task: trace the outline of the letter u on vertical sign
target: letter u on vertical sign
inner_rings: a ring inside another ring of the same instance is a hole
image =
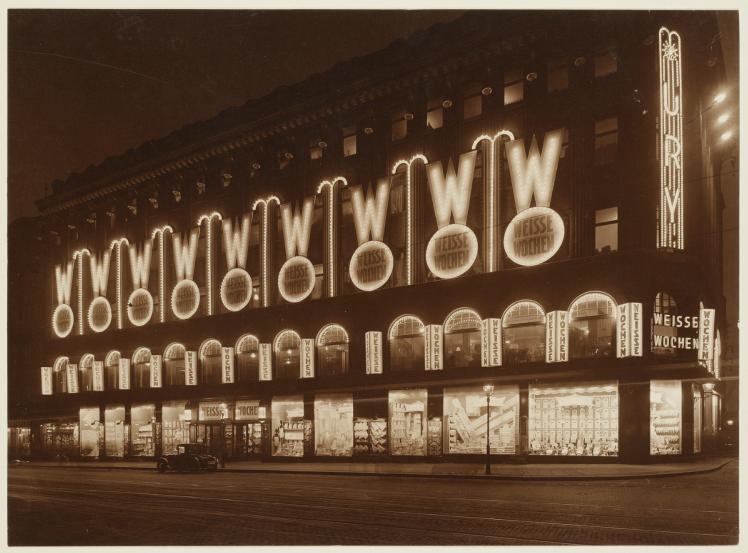
[[[234,359],[234,347],[222,347],[222,383],[234,383],[234,374],[235,370]]]

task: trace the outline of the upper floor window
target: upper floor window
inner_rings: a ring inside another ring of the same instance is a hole
[[[424,366],[425,336],[425,327],[421,320],[411,315],[404,315],[395,320],[390,327],[388,335],[390,358],[390,370],[395,371],[422,370]]]
[[[258,338],[250,334],[245,334],[236,341],[235,352],[237,364],[237,374],[239,382],[259,381],[259,342]]]
[[[185,356],[186,350],[185,346],[179,343],[171,343],[164,351],[164,386],[184,385],[186,383],[185,374]]]
[[[322,159],[323,155],[323,149],[319,144],[314,144],[310,146],[309,151],[310,160],[317,160]]]
[[[524,96],[524,77],[521,69],[516,68],[506,72],[504,76],[504,105],[510,105],[522,101]]]
[[[300,351],[301,339],[298,333],[292,330],[284,330],[277,335],[274,341],[275,365],[275,373],[274,378],[279,379],[297,379],[300,375]]]
[[[594,145],[595,149],[594,156],[594,163],[599,166],[614,162],[617,158],[618,132],[618,121],[617,117],[612,117],[601,120],[595,121],[595,136]]]
[[[478,84],[474,84],[467,88],[464,93],[463,100],[463,119],[469,119],[480,116],[482,113],[482,103],[483,97],[481,93],[481,86]]]
[[[611,49],[593,55],[594,75],[597,78],[606,76],[617,72],[617,56],[615,51]]]
[[[93,391],[93,364],[95,359],[93,354],[85,354],[81,359],[79,363],[79,390],[82,392]]]
[[[615,335],[617,307],[611,296],[602,292],[589,292],[578,297],[571,305],[569,311],[570,345],[570,358],[609,357],[614,355]]]
[[[150,385],[150,369],[151,353],[149,349],[144,347],[140,347],[133,353],[132,360],[132,378],[131,387],[134,389],[139,389],[148,388]]]
[[[541,306],[534,301],[524,300],[513,303],[505,311],[502,318],[503,363],[512,364],[527,362],[542,362],[545,358],[545,315]]]
[[[407,136],[407,125],[406,110],[399,110],[394,114],[392,118],[391,133],[391,141],[397,141],[403,139]]]
[[[53,367],[53,393],[55,394],[67,392],[67,367],[69,363],[69,357],[58,357],[55,361]]]
[[[444,111],[441,99],[432,99],[427,102],[427,108],[426,121],[428,129],[440,129],[443,125],[443,113]]]
[[[200,361],[200,381],[204,384],[221,384],[222,345],[217,339],[207,339],[200,347],[198,356]]]
[[[595,253],[606,253],[618,250],[618,206],[595,210]]]
[[[481,319],[476,311],[466,308],[456,310],[449,314],[444,323],[444,339],[445,367],[450,368],[460,368],[479,365],[481,353]]]
[[[348,335],[342,326],[335,324],[328,324],[320,330],[316,338],[319,366],[319,376],[325,376],[346,374],[348,370],[349,342]]]
[[[547,68],[547,88],[548,92],[558,91],[567,89],[569,85],[569,68],[568,59],[564,58],[556,58],[548,61]]]
[[[343,141],[343,151],[344,157],[349,157],[353,156],[357,154],[357,145],[356,126],[351,126],[344,128],[343,133],[344,136]]]
[[[108,352],[105,358],[104,365],[105,390],[115,390],[119,388],[119,362],[121,355],[119,351],[113,350]]]

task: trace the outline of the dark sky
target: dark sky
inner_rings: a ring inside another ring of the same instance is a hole
[[[161,137],[189,122],[208,118],[224,109],[264,95],[281,85],[295,83],[340,61],[381,49],[395,40],[439,22],[455,19],[460,13],[404,11],[374,12],[125,11],[10,10],[8,16],[9,220],[38,213],[33,202],[47,193],[50,183],[156,137]]]

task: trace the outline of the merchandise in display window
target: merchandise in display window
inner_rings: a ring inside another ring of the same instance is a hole
[[[529,390],[529,454],[539,455],[588,456],[618,456],[618,383],[607,383],[561,386],[531,386]]]
[[[386,454],[387,448],[387,421],[383,418],[369,418],[357,417],[354,422],[354,444],[353,449],[356,454]]]
[[[445,453],[454,454],[486,454],[486,419],[487,415],[486,394],[482,387],[444,388],[444,414],[446,423],[444,433]],[[490,400],[489,435],[491,454],[515,454],[518,441],[518,419],[519,389],[515,386],[496,387]]]
[[[173,401],[171,402],[164,402],[162,406],[162,455],[177,454],[177,446],[180,444],[189,443],[189,437],[190,417],[185,413],[186,409],[186,401]]]
[[[79,456],[79,427],[78,422],[68,422],[66,423],[48,423],[40,425],[40,429],[42,444],[42,448],[46,455],[50,455],[59,458],[73,458]]]
[[[105,409],[105,455],[115,457],[123,457],[125,453],[126,436],[127,436],[125,421],[125,407],[121,405],[119,406],[107,406]]]
[[[248,455],[259,455],[263,453],[263,423],[256,422],[254,423],[244,423],[236,424],[235,437],[235,455],[239,457],[244,457]]]
[[[83,457],[99,457],[99,439],[100,417],[100,411],[97,406],[96,408],[82,408],[79,410],[80,436],[80,455]]]
[[[31,427],[10,427],[8,430],[8,455],[10,459],[28,457],[31,453]]]
[[[137,456],[151,456],[155,455],[154,441],[155,427],[155,405],[151,404],[143,404],[131,406],[130,445],[130,455]]]
[[[314,408],[315,412],[314,426],[315,442],[315,455],[334,456],[351,456],[353,452],[353,399],[351,394],[331,394],[315,396]]]
[[[428,419],[428,456],[441,456],[443,452],[442,441],[442,436],[443,430],[442,419],[439,417],[433,417]]]
[[[389,391],[389,431],[390,455],[404,455],[425,456],[427,452],[427,415],[426,411],[427,399],[427,389],[416,389],[412,390]]]
[[[682,425],[682,385],[680,380],[651,380],[650,385],[650,455],[673,455],[682,453],[681,439]]]
[[[303,396],[273,397],[271,406],[272,424],[272,456],[302,457],[304,453],[305,429]]]

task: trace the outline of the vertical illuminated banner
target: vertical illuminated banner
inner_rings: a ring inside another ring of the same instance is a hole
[[[197,351],[185,351],[185,385],[192,386],[197,385]]]
[[[259,381],[272,381],[272,347],[270,343],[259,343]]]
[[[235,368],[234,359],[234,347],[222,347],[222,383],[226,384],[229,383],[234,383]]]
[[[260,206],[261,210],[260,265],[261,267],[261,284],[262,306],[266,308],[269,304],[269,250],[270,246],[269,229],[269,208],[272,203],[280,206],[280,200],[275,196],[270,196],[266,199],[261,198],[255,201],[252,207],[252,212]]]
[[[502,365],[502,334],[501,319],[497,318],[486,318],[481,323],[481,366],[485,367],[498,366]]]
[[[106,296],[108,282],[109,278],[110,260],[111,255],[110,251],[105,251],[101,256],[90,254],[89,258],[91,282],[93,297],[88,310],[88,319],[89,327],[96,332],[101,332],[107,329],[111,323],[112,319],[112,312],[111,305]]]
[[[53,391],[52,382],[52,367],[41,367],[41,391],[42,395],[52,395]]]
[[[124,357],[120,357],[118,365],[118,389],[123,390],[130,390],[130,359]]]
[[[115,268],[115,297],[117,308],[117,329],[123,329],[123,303],[122,270],[123,263],[122,252],[123,245],[129,245],[128,239],[123,237],[113,240],[110,244],[110,250],[114,250]]]
[[[312,339],[301,339],[301,371],[300,378],[313,378],[315,375],[315,341]]]
[[[379,331],[369,331],[365,333],[366,374],[382,374],[383,367],[382,360],[382,333]]]
[[[423,154],[417,154],[409,160],[401,160],[395,163],[392,170],[393,175],[396,173],[401,165],[405,167],[406,173],[405,201],[406,221],[406,284],[409,285],[413,284],[414,277],[413,254],[415,243],[414,235],[415,231],[414,226],[415,219],[414,206],[413,174],[415,162],[419,161],[424,164],[428,164],[428,160]]]
[[[617,335],[618,333],[617,346],[617,357],[619,358],[628,357],[630,348],[630,304],[625,304],[618,305]]]
[[[227,270],[220,287],[220,296],[224,307],[230,311],[239,311],[248,305],[252,297],[253,289],[252,280],[246,268],[249,246],[251,223],[251,212],[242,217],[240,223],[235,225],[234,221],[230,218],[225,219],[222,224],[223,228],[223,246]]]
[[[642,303],[627,303],[618,305],[617,335],[618,333],[617,348],[617,358],[630,357],[642,357]]]
[[[715,309],[700,309],[699,324],[698,361],[710,361],[714,359],[714,341]]]
[[[278,274],[278,289],[281,296],[290,303],[297,303],[307,298],[313,290],[315,282],[315,270],[313,265],[307,257],[314,209],[314,198],[308,197],[303,200],[301,211],[294,209],[289,202],[282,204],[280,208],[285,247],[286,259]]]
[[[339,176],[332,179],[321,182],[317,190],[317,194],[321,194],[324,189],[328,191],[325,202],[326,219],[327,223],[325,233],[325,241],[326,245],[325,254],[325,279],[327,283],[327,297],[334,297],[337,292],[337,283],[335,269],[337,261],[337,221],[336,194],[335,192],[336,184],[340,183],[343,186],[347,186],[347,182],[345,178]]]
[[[546,314],[546,363],[563,362],[568,361],[568,312],[564,311],[553,311]]]
[[[93,391],[104,391],[104,363],[101,361],[93,361]]]
[[[151,270],[152,248],[152,240],[144,240],[141,248],[136,244],[128,244],[131,275],[133,284],[133,290],[128,298],[127,307],[128,320],[135,326],[142,326],[149,322],[153,314],[154,304],[153,298],[148,289],[149,279]]]
[[[365,291],[373,291],[384,285],[390,278],[394,265],[394,261],[392,251],[383,241],[390,191],[390,183],[389,178],[381,178],[377,183],[374,195],[370,193],[365,195],[361,186],[354,186],[351,190],[351,203],[358,247],[352,255],[349,265],[349,273],[352,283],[359,289]]]
[[[64,265],[56,265],[55,270],[55,280],[57,300],[58,304],[55,309],[52,316],[52,327],[54,332],[57,337],[61,338],[68,337],[74,326],[74,314],[70,304],[71,300],[72,286],[74,271],[74,261],[69,261]]]
[[[165,260],[166,256],[165,251],[165,234],[168,230],[171,234],[174,230],[168,225],[154,229],[151,235],[152,242],[158,238],[159,288],[158,292],[159,296],[159,312],[160,322],[166,322],[167,309],[165,299],[166,289],[166,281],[167,277]]]
[[[83,310],[84,297],[83,282],[84,278],[83,261],[86,254],[90,256],[91,252],[87,249],[76,250],[73,254],[73,260],[77,260],[77,278],[78,312],[77,316],[78,322],[78,335],[84,335]]]
[[[67,385],[67,389],[68,393],[79,393],[78,370],[78,364],[68,364],[66,369]]]
[[[162,388],[162,370],[163,360],[161,355],[151,355],[150,362],[150,388]]]
[[[660,107],[659,133],[660,159],[660,183],[661,191],[658,225],[659,223],[657,246],[663,248],[684,249],[683,190],[684,183],[683,162],[683,130],[682,126],[683,104],[683,87],[681,69],[682,47],[680,35],[663,27],[659,31],[659,85]]]
[[[443,370],[443,354],[442,325],[426,325],[425,330],[425,370]]]
[[[214,260],[213,229],[213,220],[222,221],[222,215],[216,211],[209,214],[200,216],[198,220],[198,227],[205,221],[205,252],[206,298],[207,315],[211,316],[214,312],[214,271],[215,273]]]

